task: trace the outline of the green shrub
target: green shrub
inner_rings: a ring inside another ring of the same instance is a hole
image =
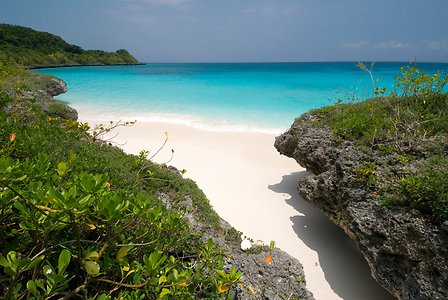
[[[0,91],[0,110],[4,107],[13,100],[11,98],[6,92],[3,91]]]
[[[448,159],[445,157],[439,157],[435,156],[425,162],[422,170],[415,174],[402,178],[401,189],[402,194],[406,201],[416,208],[430,215],[433,213],[446,219],[448,219]]]
[[[417,209],[431,218],[446,220],[448,216],[448,168],[446,150],[448,131],[448,94],[444,91],[448,77],[439,72],[433,75],[428,75],[411,66],[401,68],[399,77],[396,78],[396,91],[388,96],[369,99],[356,103],[339,104],[315,110],[312,113],[319,117],[319,123],[328,127],[335,133],[337,140],[351,140],[360,152],[367,154],[373,161],[365,161],[352,169],[356,180],[367,184],[367,188],[374,189],[382,205],[389,206],[405,206]],[[397,164],[402,171],[387,172],[389,166],[385,162]],[[364,66],[363,70],[367,71],[372,79],[372,70]],[[376,89],[372,80],[372,93]],[[382,156],[389,157],[382,161]]]
[[[211,274],[207,280],[205,274],[223,266],[220,252],[211,241],[205,246],[200,245],[179,214],[167,210],[141,195],[137,195],[115,192],[108,181],[108,176],[73,171],[70,167],[71,162],[59,162],[55,167],[44,154],[22,162],[3,155],[0,158],[0,190],[2,225],[4,234],[0,241],[2,248],[0,263],[4,268],[1,282],[7,298],[17,298],[21,295],[32,295],[38,299],[52,297],[79,289],[88,294],[111,293],[117,297],[127,296],[132,291],[140,291],[155,298],[162,295],[177,297],[196,294],[200,284],[202,293],[210,293],[216,290]],[[206,251],[200,247],[208,247]]]
[[[431,99],[428,99],[435,95],[439,95],[444,93],[444,87],[448,81],[448,77],[442,73],[438,72],[432,75],[429,75],[424,72],[422,72],[417,68],[411,65],[412,66],[405,66],[401,67],[399,76],[396,79],[396,86],[397,92],[401,94],[404,97],[413,97],[423,102],[424,104]]]
[[[384,141],[404,142],[408,143],[420,136],[429,136],[448,132],[448,94],[443,92],[448,78],[440,72],[431,76],[424,73],[413,67],[402,67],[400,75],[396,80],[397,91],[390,96],[369,99],[365,101],[357,103],[339,104],[331,108],[322,108],[312,112],[319,116],[324,124],[332,128],[335,133],[342,138],[354,141],[358,144],[366,144],[372,146],[379,142]],[[397,149],[403,145],[397,145]]]
[[[376,183],[378,179],[376,174],[376,170],[377,166],[375,163],[371,162],[365,162],[358,166],[354,169],[355,179],[356,180],[360,182],[366,183],[367,185],[371,187],[372,186]]]
[[[48,116],[32,100],[23,100],[3,94],[8,101],[23,103],[21,113],[0,111],[0,223],[0,287],[6,299],[28,298],[33,299],[63,298],[78,295],[84,298],[110,299],[114,298],[135,299],[226,299],[229,295],[229,286],[239,282],[241,274],[234,269],[229,273],[222,272],[223,261],[221,250],[210,240],[203,245],[200,232],[194,232],[182,217],[186,209],[193,210],[204,226],[219,227],[219,217],[212,209],[206,197],[191,180],[184,180],[180,175],[171,173],[163,166],[155,164],[139,156],[127,155],[123,151],[104,142],[94,141],[87,131],[87,125],[76,122]],[[171,197],[173,209],[169,210],[158,199],[161,192]],[[1,79],[15,78],[14,71],[2,68],[7,74]],[[188,207],[182,207],[186,198],[192,200]],[[60,110],[59,105],[52,109]]]

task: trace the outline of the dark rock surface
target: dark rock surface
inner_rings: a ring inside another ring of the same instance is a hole
[[[37,98],[50,98],[64,93],[67,91],[67,87],[66,83],[62,80],[54,77],[50,77],[45,83],[45,84],[42,88],[35,91],[33,92],[35,93],[34,97]]]
[[[6,107],[6,111],[10,114],[20,115],[25,116],[29,115],[31,107],[36,106],[40,107],[45,113],[52,117],[59,117],[63,119],[67,119],[78,120],[78,114],[75,109],[61,102],[54,100],[53,97],[61,94],[67,92],[67,85],[63,80],[49,76],[38,75],[36,74],[30,78],[31,89],[21,91],[19,94],[15,94],[14,97],[16,100],[12,102]]]
[[[175,204],[170,202],[170,196],[165,194],[159,194],[159,199],[170,209],[176,209],[176,207],[186,207],[187,213],[184,213],[184,217],[195,231],[202,233],[201,238],[205,244],[210,237],[223,249],[226,256],[226,263],[224,267],[224,271],[229,272],[232,266],[235,266],[237,270],[244,275],[240,278],[245,284],[234,287],[232,292],[234,300],[241,299],[290,299],[313,300],[314,298],[311,292],[306,289],[306,280],[302,265],[299,261],[280,249],[274,248],[271,254],[269,246],[255,246],[251,249],[247,251],[242,251],[240,247],[241,240],[238,232],[228,223],[221,219],[219,229],[209,227],[197,221],[191,200],[187,197]],[[269,264],[265,262],[265,258],[272,255],[272,260]]]
[[[440,226],[426,219],[420,214],[412,210],[401,208],[386,208],[380,205],[372,193],[357,181],[353,172],[354,168],[370,158],[356,150],[350,142],[336,139],[331,130],[318,124],[316,115],[305,115],[295,121],[288,131],[276,138],[275,146],[280,153],[293,158],[303,167],[307,168],[313,174],[299,180],[298,188],[303,197],[324,212],[333,222],[339,226],[355,241],[369,264],[373,277],[394,296],[399,299],[448,299],[448,227],[445,223]],[[377,172],[382,172],[380,166]]]

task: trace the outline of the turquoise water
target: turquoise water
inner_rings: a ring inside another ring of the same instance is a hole
[[[129,120],[163,121],[183,124],[210,130],[227,130],[271,132],[279,133],[288,128],[296,117],[310,109],[330,105],[339,98],[355,97],[364,98],[371,96],[371,84],[369,75],[357,67],[355,63],[253,63],[249,64],[149,64],[137,66],[79,67],[41,69],[37,72],[54,75],[66,81],[69,89],[67,93],[56,97],[77,109],[82,119],[93,119],[105,121],[114,119]],[[394,77],[398,74],[401,63],[376,63],[373,74],[379,81],[375,84],[393,90]],[[418,64],[419,68],[429,73],[448,70],[448,64]]]

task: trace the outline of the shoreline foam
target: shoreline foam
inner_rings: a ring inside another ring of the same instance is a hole
[[[233,132],[244,133],[258,133],[263,134],[278,135],[284,132],[288,128],[274,127],[262,127],[255,124],[247,125],[249,124],[237,124],[221,121],[213,123],[208,120],[195,116],[178,114],[164,113],[158,113],[154,114],[148,113],[143,113],[138,115],[122,113],[113,114],[109,112],[109,114],[100,114],[94,115],[75,105],[69,104],[77,110],[80,115],[94,123],[101,123],[108,122],[111,120],[134,121],[141,123],[163,123],[167,124],[180,125],[205,131],[214,132],[220,132],[229,133]]]

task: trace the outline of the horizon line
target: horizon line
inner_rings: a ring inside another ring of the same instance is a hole
[[[377,61],[373,60],[344,60],[336,61],[329,60],[327,61],[227,61],[167,61],[154,61],[142,62],[142,64],[277,64],[300,63],[355,63],[362,62],[367,63],[365,62],[384,63],[402,63],[410,65],[413,64],[448,64],[448,61],[419,61],[415,62],[395,60],[381,60]]]

